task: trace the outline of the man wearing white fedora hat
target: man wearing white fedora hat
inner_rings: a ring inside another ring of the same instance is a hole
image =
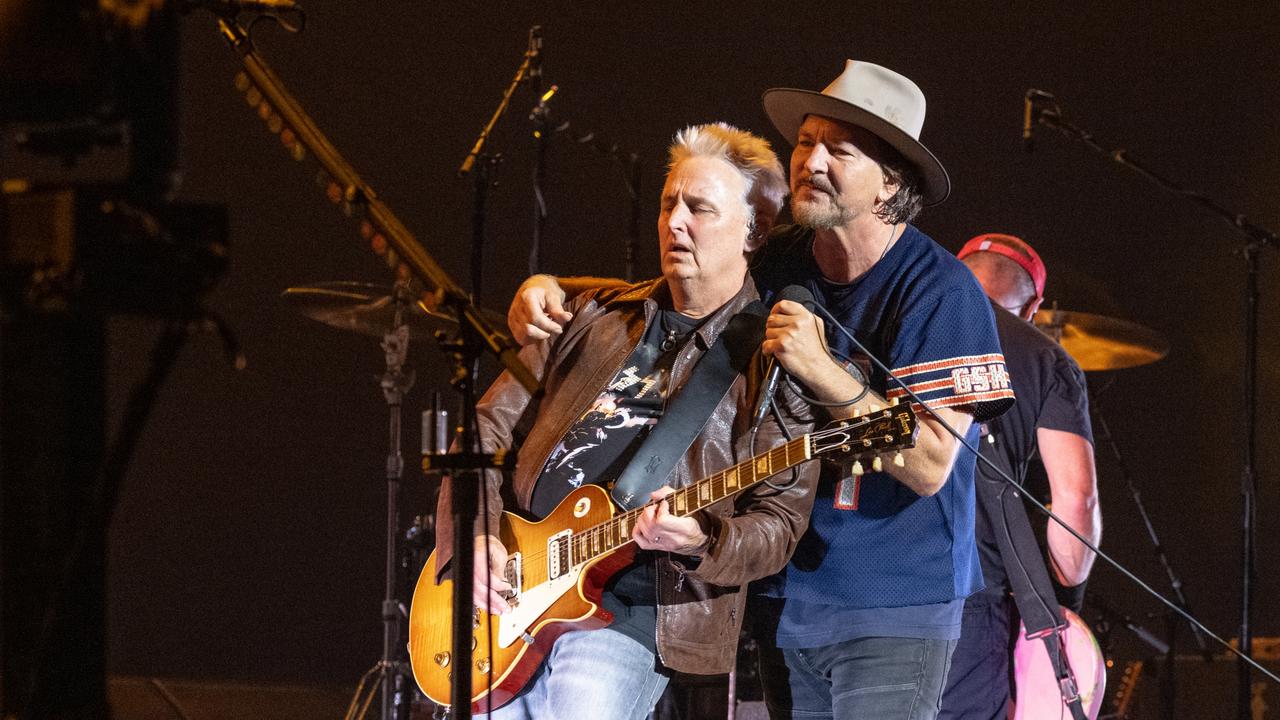
[[[1013,399],[988,300],[966,267],[909,223],[923,206],[943,202],[951,187],[943,165],[918,141],[925,114],[924,94],[909,79],[876,64],[848,61],[842,74],[822,92],[778,88],[764,93],[764,110],[794,147],[789,167],[794,226],[777,228],[752,263],[752,273],[763,293],[776,293],[786,285],[802,285],[839,321],[831,326],[796,302],[778,301],[769,317],[764,347],[833,417],[849,417],[906,397],[904,389],[875,368],[844,334],[848,331],[933,410],[922,411],[917,446],[904,452],[904,465],[825,467],[809,528],[787,568],[762,585],[763,644],[762,673],[772,717],[926,719],[937,715],[949,658],[959,636],[964,598],[982,586],[975,546],[974,460],[941,426],[945,420],[972,441],[978,437],[974,421],[994,417],[1010,405]],[[563,309],[564,289],[548,276],[533,276],[522,286],[509,312],[509,326],[521,342],[557,334],[569,316]],[[601,281],[582,278],[566,286],[573,292]]]
[[[768,320],[764,349],[837,418],[908,398],[903,386],[872,365],[843,331],[850,333],[931,409],[919,410],[921,432],[903,467],[826,468],[809,529],[786,569],[765,585],[764,624],[774,645],[761,660],[767,700],[773,717],[935,718],[950,657],[959,636],[964,599],[983,584],[974,542],[974,458],[942,427],[943,420],[974,442],[979,422],[1003,413],[1013,399],[989,304],[979,284],[960,262],[909,223],[922,206],[941,202],[949,195],[950,181],[939,160],[918,141],[926,112],[921,89],[900,74],[871,63],[848,61],[842,74],[822,92],[779,88],[764,93],[764,109],[782,134],[796,141],[790,164],[791,209],[798,225],[775,232],[752,269],[764,289],[792,283],[806,286],[843,327],[832,328],[798,303],[779,301]]]

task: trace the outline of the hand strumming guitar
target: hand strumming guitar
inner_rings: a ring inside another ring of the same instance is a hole
[[[511,607],[506,598],[510,596],[511,586],[503,577],[508,558],[507,550],[497,537],[481,535],[475,537],[475,550],[473,572],[473,602],[475,607],[486,610],[492,614],[501,615],[510,611]],[[486,547],[489,551],[486,559]]]

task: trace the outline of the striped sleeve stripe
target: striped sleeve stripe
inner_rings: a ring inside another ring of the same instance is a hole
[[[933,380],[907,384],[907,388],[916,393],[928,392],[942,388],[953,387],[954,381],[949,377]],[[900,385],[889,390],[886,395],[887,398],[900,397],[907,393]]]
[[[1004,356],[1000,353],[990,353],[992,354],[966,356],[914,364],[892,370],[896,376],[905,379],[909,376],[929,372],[933,372],[962,366],[995,363],[1004,363]]]
[[[1015,395],[1012,390],[1006,389],[981,393],[975,393],[959,396],[948,396],[936,399],[923,398],[929,407],[934,409],[947,408],[1006,399],[1014,399]],[[912,401],[913,411],[921,412],[920,404]]]

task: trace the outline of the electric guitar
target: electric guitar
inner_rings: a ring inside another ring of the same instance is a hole
[[[612,620],[612,614],[600,607],[601,590],[614,573],[630,565],[636,551],[631,536],[642,507],[617,514],[606,490],[599,485],[583,485],[568,495],[546,519],[533,523],[510,513],[502,514],[499,536],[509,555],[503,576],[512,586],[512,611],[501,616],[473,608],[472,666],[458,669],[452,659],[452,580],[436,583],[436,552],[431,554],[416,585],[410,612],[409,651],[414,678],[427,697],[441,705],[450,705],[452,672],[470,672],[473,712],[480,713],[502,706],[524,687],[559,635],[569,630],[602,628]],[[761,482],[769,477],[821,455],[864,456],[913,446],[917,427],[915,415],[907,404],[877,410],[863,417],[833,422],[824,428],[795,439],[668,495],[672,514],[685,517]],[[877,455],[872,466],[878,470],[882,462]],[[893,460],[901,465],[900,453]]]
[[[1062,696],[1053,667],[1043,640],[1027,638],[1025,627],[1021,626],[1013,657],[1016,698],[1011,716],[1015,720],[1057,720],[1061,718],[1071,718],[1071,714]],[[1060,632],[1061,644],[1068,664],[1074,676],[1081,699],[1081,707],[1090,720],[1097,719],[1105,695],[1106,672],[1105,659],[1096,640],[1085,622],[1070,609],[1063,607],[1062,611],[1068,626]]]

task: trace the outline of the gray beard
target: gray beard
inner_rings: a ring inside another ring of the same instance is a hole
[[[818,230],[827,230],[846,225],[853,219],[854,215],[849,209],[835,202],[824,205],[805,202],[803,203],[793,203],[791,210],[794,220],[800,225]]]

